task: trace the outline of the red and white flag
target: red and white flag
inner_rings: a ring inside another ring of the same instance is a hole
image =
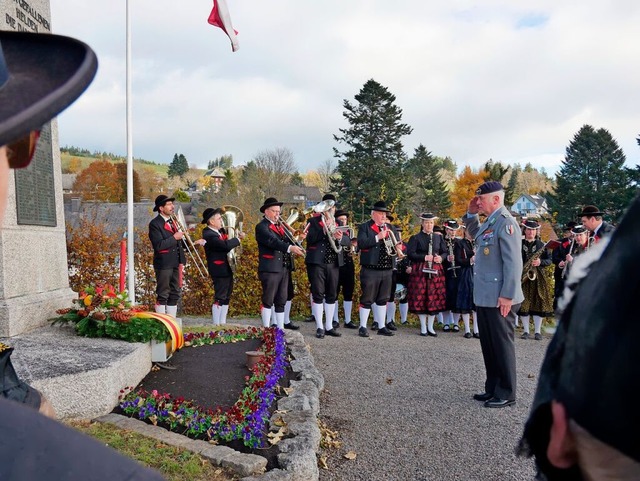
[[[208,19],[208,23],[222,29],[228,36],[231,42],[232,51],[236,52],[239,48],[238,40],[236,36],[238,32],[234,30],[231,21],[230,15],[226,4],[226,0],[213,0],[213,8]]]

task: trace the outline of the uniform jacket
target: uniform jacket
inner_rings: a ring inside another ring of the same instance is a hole
[[[454,247],[454,251],[455,261],[456,265],[462,267],[467,267],[471,266],[471,259],[474,255],[473,247],[470,241],[466,239],[458,239]]]
[[[232,274],[227,255],[232,249],[240,245],[240,240],[237,238],[228,239],[224,229],[219,233],[208,227],[203,230],[203,238],[207,241],[204,247],[206,255],[208,271],[211,277],[230,277]]]
[[[614,226],[604,221],[603,221],[599,228],[594,236],[596,240],[597,241],[603,237],[604,236],[609,234],[614,231]]]
[[[290,245],[291,245],[286,238],[283,229],[270,222],[267,218],[262,218],[264,219],[255,226],[255,234],[258,247],[259,262],[258,267],[258,272],[280,272],[284,270],[284,258]]]
[[[448,253],[446,242],[442,236],[437,234],[426,234],[422,231],[410,237],[407,247],[407,255],[412,262],[424,262],[425,255],[428,255],[429,245],[433,238],[432,256],[440,255],[444,258]]]
[[[306,239],[307,244],[306,251],[307,251],[305,259],[306,264],[312,264],[325,265],[325,256],[328,249],[331,249],[327,235],[324,232],[324,220],[322,216],[311,217],[308,222],[307,236]],[[344,265],[344,255],[342,251],[337,254],[339,267]],[[341,241],[335,240],[336,245],[342,245],[345,235]]]
[[[504,206],[495,211],[487,221],[480,225],[478,215],[464,215],[463,221],[469,232],[475,239],[476,251],[474,275],[474,302],[476,306],[497,308],[499,297],[511,299],[514,304],[520,304],[524,299],[521,284],[522,269],[523,265],[521,251],[521,233],[519,225]]]
[[[161,215],[157,215],[149,224],[149,238],[152,244],[154,251],[153,265],[155,269],[171,269],[176,268],[181,264],[185,264],[185,256],[182,241],[178,241],[173,237],[174,232],[171,226]]]
[[[380,232],[380,228],[376,225],[372,219],[359,226],[358,230],[357,243],[360,253],[360,264],[363,266],[376,266],[379,264],[380,256],[380,250],[385,249],[383,241],[376,241],[375,236]],[[386,228],[391,229],[393,228],[391,224],[386,223]]]

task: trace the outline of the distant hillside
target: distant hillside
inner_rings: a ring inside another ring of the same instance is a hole
[[[126,158],[105,153],[101,154],[96,153],[92,154],[84,150],[79,151],[73,148],[61,148],[61,167],[63,173],[77,173],[86,168],[93,162],[97,160],[108,160],[115,163],[126,162]],[[142,167],[150,169],[163,177],[167,177],[168,164],[160,164],[142,159],[134,159],[134,168],[138,169]]]

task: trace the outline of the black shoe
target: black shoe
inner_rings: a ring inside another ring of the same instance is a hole
[[[325,337],[325,333],[324,329],[318,328],[316,331],[316,337],[320,339],[321,339]]]
[[[386,328],[392,331],[396,331],[397,329],[397,327],[393,321],[390,322],[386,324]]]
[[[378,329],[378,325],[375,321],[374,323],[373,321],[371,329],[373,331],[377,331]]]
[[[340,325],[339,322],[334,320],[333,322],[332,320],[332,325],[333,329],[339,328]]]
[[[426,333],[422,333],[421,331],[420,336],[426,337],[430,334]]]
[[[334,329],[330,329],[332,330],[327,330],[325,331],[325,335],[335,337],[341,337],[341,334]]]
[[[470,332],[466,332],[463,337],[467,339],[468,339],[472,338],[472,334]]]
[[[386,327],[380,328],[377,332],[378,335],[391,336],[395,335],[394,334],[393,332]]]
[[[449,325],[445,325],[443,328],[443,332],[450,332],[451,329]]]
[[[460,330],[458,325],[456,324],[454,324],[453,327],[453,332],[459,332]]]
[[[349,322],[344,324],[344,327],[350,329],[357,329],[358,327],[353,322]]]
[[[436,332],[432,332],[434,333],[428,331],[427,334],[429,336],[433,337],[437,337],[437,333]]]
[[[525,332],[521,335],[521,339],[527,340],[529,337],[529,333]]]
[[[478,401],[485,402],[493,398],[493,395],[488,393],[479,393],[473,395],[473,399]]]
[[[312,315],[308,316],[308,317],[304,319],[304,322],[315,322],[315,318],[314,315]]]
[[[360,327],[359,329],[359,333],[358,333],[360,337],[369,337],[369,334],[366,327]]]
[[[480,339],[480,334],[478,333],[474,333],[473,336],[474,338],[479,339]]]
[[[288,322],[290,323],[285,323],[284,326],[285,329],[296,330],[300,329],[298,328],[300,327],[292,322]]]
[[[538,341],[542,340],[542,336],[541,333],[535,333],[534,338],[534,339]]]
[[[494,397],[488,400],[484,403],[484,406],[488,408],[501,408],[509,406],[514,405],[516,401],[514,400],[506,400]]]

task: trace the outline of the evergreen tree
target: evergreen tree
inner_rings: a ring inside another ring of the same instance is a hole
[[[508,171],[510,166],[505,166],[500,162],[495,162],[491,159],[486,162],[483,168],[487,175],[487,181],[495,181],[502,182],[503,178]]]
[[[624,167],[625,155],[609,132],[603,128],[596,130],[591,125],[584,125],[573,138],[566,150],[566,154],[560,170],[556,175],[556,185],[555,194],[550,196],[552,210],[558,212],[558,221],[563,223],[575,219],[582,206],[589,204],[596,205],[610,220],[617,220],[630,200],[633,193],[629,176]]]
[[[181,177],[189,171],[189,166],[186,158],[183,154],[179,154],[175,153],[172,161],[169,166],[168,171],[168,178]]]
[[[522,192],[518,192],[518,178],[521,172],[520,167],[517,165],[511,168],[511,173],[506,187],[505,188],[505,205],[512,205]]]
[[[300,174],[300,173],[296,171],[291,176],[289,181],[291,185],[300,186],[304,186],[304,180]]]
[[[403,214],[407,211],[406,199],[407,193],[407,183],[403,175],[404,165],[406,161],[401,138],[411,133],[412,129],[409,125],[402,123],[402,110],[394,104],[396,97],[380,84],[372,79],[366,82],[355,98],[355,105],[345,99],[343,115],[350,127],[343,129],[339,129],[340,135],[334,135],[334,140],[346,147],[342,152],[334,147],[334,157],[338,160],[335,175],[332,179],[331,191],[337,192],[339,199],[350,199],[351,204],[363,206],[357,217],[362,217],[364,209],[380,199],[386,200],[387,204],[396,206],[396,213]]]
[[[446,183],[441,179],[440,170],[442,165],[438,158],[434,156],[426,149],[424,145],[420,144],[415,150],[413,157],[408,160],[405,172],[407,178],[412,180],[408,183],[411,187],[411,195],[409,201],[409,207],[415,213],[419,213],[426,210],[435,214],[442,218],[449,216],[449,211],[452,205]]]
[[[224,155],[209,161],[208,164],[207,169],[210,170],[218,167],[224,170],[230,169],[233,164],[233,155]]]

